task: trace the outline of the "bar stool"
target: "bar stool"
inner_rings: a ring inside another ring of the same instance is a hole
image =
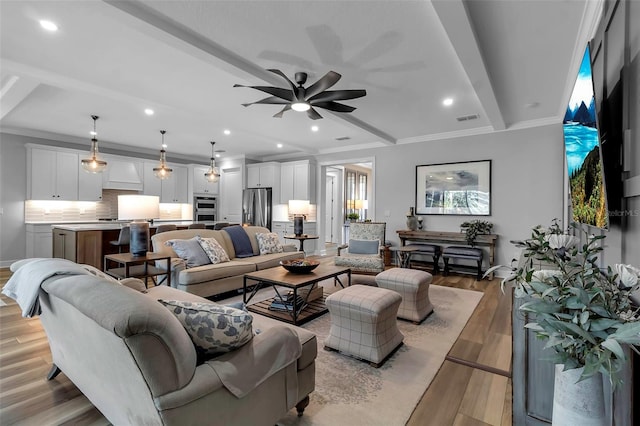
[[[117,246],[118,248],[118,253],[122,253],[122,250],[124,246],[128,246],[130,243],[130,227],[128,226],[123,226],[120,231],[119,235],[118,240],[114,240],[109,242],[110,245]]]
[[[188,224],[188,229],[205,229],[205,224],[203,223],[193,223],[189,225]]]
[[[174,224],[164,224],[162,225],[158,225],[155,233],[158,234],[164,232],[177,230],[177,226]]]

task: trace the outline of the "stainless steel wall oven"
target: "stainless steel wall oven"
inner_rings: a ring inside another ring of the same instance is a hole
[[[217,221],[217,201],[216,197],[198,197],[200,196],[194,198],[194,221],[199,222],[212,222]]]

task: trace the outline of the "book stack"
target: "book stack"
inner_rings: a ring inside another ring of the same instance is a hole
[[[277,311],[290,312],[295,309],[298,310],[302,308],[305,303],[304,299],[299,295],[294,299],[292,291],[285,298],[281,299],[276,298],[270,303],[269,310]]]
[[[323,297],[323,287],[319,287],[316,283],[310,288],[302,288],[297,291],[298,295],[308,302],[318,299]],[[307,296],[308,293],[308,298]]]

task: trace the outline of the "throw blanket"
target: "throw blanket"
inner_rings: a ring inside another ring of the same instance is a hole
[[[287,378],[287,405],[289,410],[298,402],[297,366],[296,361],[301,354],[302,348],[298,338],[294,331],[285,327],[275,327],[262,332],[259,338],[255,337],[252,344],[246,345],[231,353],[226,354],[206,362],[216,373],[227,390],[228,390],[238,398],[242,398],[274,374],[284,368]]]
[[[238,225],[233,226],[225,227],[222,231],[227,233],[230,237],[234,246],[235,254],[237,258],[242,258],[254,256],[252,245],[248,235],[242,226]]]
[[[41,258],[25,264],[18,269],[14,273],[4,287],[2,293],[16,301],[22,310],[22,317],[31,317],[41,313],[38,295],[41,284],[49,278],[58,275],[84,275],[91,274],[85,268],[73,262],[63,259],[59,259]]]

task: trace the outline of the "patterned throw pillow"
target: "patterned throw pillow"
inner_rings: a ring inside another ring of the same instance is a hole
[[[256,233],[256,236],[258,243],[260,255],[275,253],[280,253],[284,252],[284,248],[280,243],[277,233]]]
[[[212,303],[202,303],[159,299],[158,301],[170,310],[181,323],[188,333],[197,350],[207,355],[212,355],[229,352],[239,348],[248,342],[253,338],[252,321],[252,316],[245,311]]]
[[[197,239],[200,245],[209,258],[212,264],[216,264],[231,261],[228,255],[224,249],[215,238],[203,238],[197,235]]]

